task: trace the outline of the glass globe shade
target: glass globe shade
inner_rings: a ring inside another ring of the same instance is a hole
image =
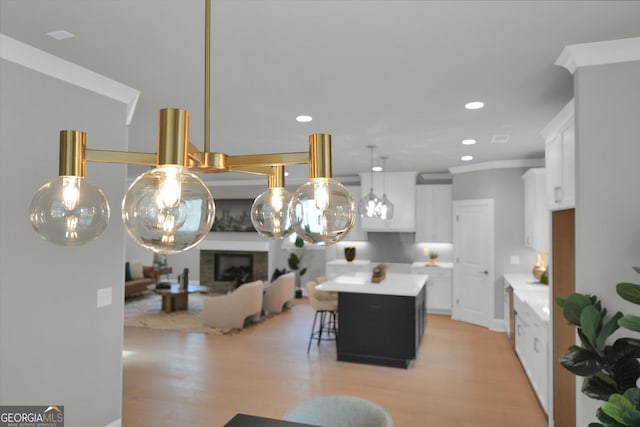
[[[330,244],[338,242],[344,238],[354,223],[355,219],[355,207],[350,192],[339,183],[329,178],[314,178],[309,182],[299,187],[293,195],[290,207],[290,215],[294,230],[303,240],[315,244]]]
[[[383,197],[378,206],[377,210],[381,219],[388,219],[386,220],[392,219],[394,211],[394,205],[388,199],[386,194],[383,194]]]
[[[33,197],[30,207],[30,220],[34,228],[41,238],[57,245],[66,246],[79,246],[96,239],[103,233],[107,226],[110,216],[109,204],[105,195],[99,188],[85,181],[84,177],[62,176],[42,186]]]
[[[212,194],[202,180],[181,166],[173,165],[161,165],[139,176],[129,188],[123,200],[122,211],[123,222],[130,236],[140,245],[157,253],[166,254],[183,252],[191,248],[204,239],[211,229],[215,216],[215,207]]]
[[[257,197],[254,202],[251,209],[251,220],[256,230],[262,235],[268,238],[277,239],[281,239],[288,236],[294,231],[289,216],[289,207],[292,195],[283,188],[277,187],[268,189]]]
[[[380,218],[380,211],[377,209],[380,202],[380,200],[373,192],[372,188],[369,193],[362,198],[359,202],[358,207],[358,212],[361,218]]]

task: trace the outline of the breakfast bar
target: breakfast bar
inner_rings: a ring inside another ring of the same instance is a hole
[[[421,342],[425,327],[425,285],[429,276],[425,274],[413,274],[387,273],[385,279],[379,283],[372,283],[371,274],[361,272],[337,277],[318,286],[319,290],[338,292],[338,314],[339,330],[337,342],[337,360],[342,361],[364,363],[395,367],[408,368],[411,361],[415,359]]]

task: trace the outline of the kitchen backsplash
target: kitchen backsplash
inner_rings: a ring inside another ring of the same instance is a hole
[[[367,260],[374,262],[401,263],[410,263],[418,261],[427,261],[428,257],[424,253],[425,248],[432,252],[438,252],[440,262],[452,262],[452,253],[453,247],[451,243],[415,243],[415,233],[386,232],[382,233],[368,232],[368,241],[356,241],[340,242],[334,245],[327,246],[326,260],[329,261],[335,259],[344,259],[344,248],[348,246],[356,248],[356,259]]]

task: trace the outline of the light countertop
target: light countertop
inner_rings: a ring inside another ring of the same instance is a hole
[[[387,273],[385,279],[380,283],[371,283],[371,273],[367,272],[358,272],[356,273],[342,275],[316,286],[318,290],[356,293],[403,296],[417,296],[425,284],[428,278],[428,274]]]
[[[365,266],[372,263],[371,262],[370,260],[358,260],[348,261],[345,259],[336,259],[331,261],[330,261],[326,264],[331,265],[336,265],[341,266],[350,265]]]
[[[514,296],[529,305],[540,319],[548,322],[550,315],[550,295],[549,286],[541,284],[530,274],[504,274],[505,282],[505,287],[511,285],[514,291]]]
[[[412,269],[421,268],[426,268],[430,269],[433,268],[438,269],[436,268],[447,269],[453,269],[453,263],[451,262],[440,262],[438,261],[436,262],[437,266],[432,266],[426,265],[430,262],[426,260],[422,261],[414,262],[410,265]]]

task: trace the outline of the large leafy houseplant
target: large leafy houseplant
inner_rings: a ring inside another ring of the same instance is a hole
[[[301,277],[307,272],[307,267],[303,265],[303,261],[305,253],[304,241],[301,237],[297,236],[294,245],[295,249],[291,250],[287,261],[290,269],[296,273],[296,297],[299,298],[302,296],[301,281]]]
[[[576,327],[582,346],[571,346],[568,352],[561,357],[560,364],[576,375],[584,377],[582,392],[592,398],[605,401],[595,415],[606,427],[640,427],[640,391],[637,386],[637,382],[640,377],[640,340],[628,337],[619,338],[611,345],[606,344],[607,339],[621,326],[640,333],[640,317],[633,315],[624,315],[619,311],[605,322],[606,311],[595,296],[584,295],[575,293],[564,299],[558,299],[557,303],[563,308],[563,316]],[[640,305],[640,285],[625,283],[619,283],[616,288],[619,295],[629,301]],[[591,423],[590,427],[603,426],[603,424]]]

